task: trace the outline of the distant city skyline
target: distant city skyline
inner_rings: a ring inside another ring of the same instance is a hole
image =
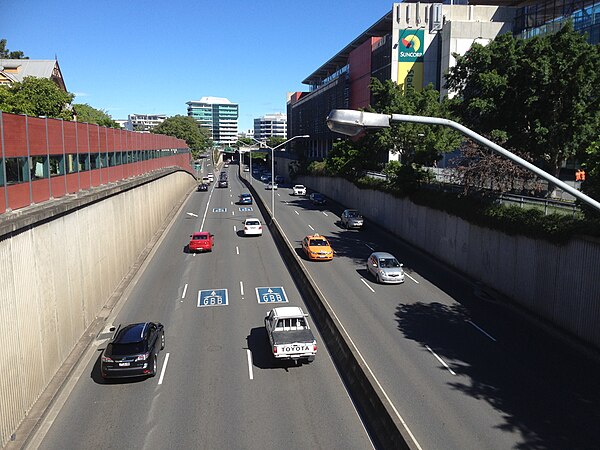
[[[302,3],[267,0],[257,3],[237,1],[207,3],[172,0],[167,9],[151,2],[145,9],[134,3],[119,3],[118,8],[98,2],[60,1],[60,8],[48,6],[48,2],[39,0],[3,0],[0,18],[1,38],[7,39],[8,50],[19,50],[32,59],[58,59],[67,90],[76,95],[74,103],[86,103],[95,108],[104,110],[115,119],[126,119],[129,114],[146,114],[187,115],[187,101],[205,96],[224,97],[239,105],[239,131],[253,129],[253,120],[267,114],[286,113],[287,92],[308,90],[302,81],[364,30],[391,10],[393,2],[385,0],[328,2],[309,0]]]

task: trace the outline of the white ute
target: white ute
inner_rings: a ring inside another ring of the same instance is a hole
[[[296,196],[305,196],[306,194],[306,187],[303,185],[294,185],[292,194]]]
[[[317,344],[308,323],[307,316],[300,307],[287,306],[271,309],[267,314],[265,318],[265,326],[273,356],[277,359],[282,359],[293,360],[297,363],[300,359],[309,362],[314,361],[317,350]]]

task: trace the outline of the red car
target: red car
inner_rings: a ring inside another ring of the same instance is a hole
[[[208,232],[196,232],[191,235],[191,239],[188,246],[189,252],[195,252],[199,251],[202,252],[206,251],[211,252],[214,245],[214,235]]]

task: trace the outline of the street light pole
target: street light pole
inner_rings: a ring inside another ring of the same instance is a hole
[[[296,139],[301,138],[309,138],[309,135],[298,135],[300,136],[295,136],[272,148],[271,148],[271,218],[272,222],[275,221],[275,214],[274,207],[275,203],[274,196],[274,187],[275,183],[274,176],[274,151],[279,148]]]
[[[600,211],[600,203],[532,164],[466,127],[452,120],[434,117],[419,116],[398,114],[386,114],[372,113],[353,110],[341,110],[333,109],[327,117],[327,125],[333,132],[354,136],[366,129],[389,128],[392,121],[441,125],[450,127],[455,129],[496,152],[501,154],[519,165],[531,171],[596,209]]]

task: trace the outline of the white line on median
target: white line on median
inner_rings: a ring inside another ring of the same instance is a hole
[[[239,248],[240,247],[236,246],[236,254],[239,255]]]
[[[160,377],[158,381],[158,385],[160,385],[162,384],[166,369],[170,353],[166,353],[165,358],[161,372],[161,373]]]
[[[244,296],[244,290],[243,283],[244,282],[240,281],[240,287],[241,295]]]
[[[323,213],[322,211],[323,215],[327,216],[328,218],[328,214],[327,213],[323,211]]]
[[[298,215],[299,215],[298,211],[295,210],[294,212]]]
[[[310,229],[314,231],[314,229],[310,224],[308,225]]]
[[[405,271],[405,275],[413,281],[418,284],[420,284],[416,279],[412,277],[408,274]]]
[[[367,244],[364,244],[372,251],[374,251],[374,248]]]
[[[456,375],[456,373],[448,366],[446,362],[441,359],[428,345],[425,345],[425,346],[434,356],[452,375]]]
[[[468,324],[469,323],[478,330],[489,338],[495,342],[496,342],[496,339],[489,334],[470,320],[467,320]]]
[[[363,283],[374,293],[375,292],[373,288],[369,285],[365,279],[361,278],[360,278]]]
[[[183,293],[181,298],[183,298],[181,299],[185,298],[186,292],[187,292],[188,284],[186,283],[184,287]]]
[[[247,351],[247,357],[248,365],[249,379],[252,380],[253,380],[252,358],[251,352],[248,348]]]

